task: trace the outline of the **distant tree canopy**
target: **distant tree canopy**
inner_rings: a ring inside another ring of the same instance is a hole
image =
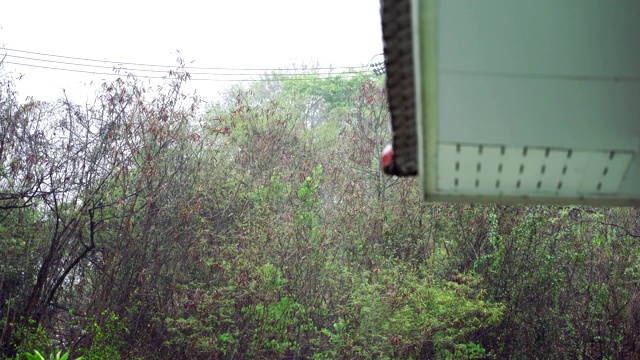
[[[275,359],[396,358],[476,359],[483,358],[632,358],[640,356],[640,210],[636,209],[422,203],[415,180],[383,176],[377,156],[390,139],[384,80],[365,73],[324,74],[312,69],[298,74],[267,73],[260,81],[229,89],[217,103],[206,104],[182,91],[188,76],[178,68],[161,88],[148,88],[131,76],[103,84],[93,103],[82,107],[64,98],[56,102],[18,101],[9,77],[0,75],[0,354],[6,358],[24,358],[26,353],[69,351],[72,358],[103,359],[271,358]]]

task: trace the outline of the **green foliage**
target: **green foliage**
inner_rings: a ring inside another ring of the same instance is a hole
[[[28,354],[30,353],[25,354],[27,360],[65,360],[69,359],[70,353],[71,352],[67,352],[63,354],[61,350],[56,353],[51,353],[49,357],[47,358],[46,358],[40,354],[36,349],[33,354]],[[80,360],[84,358],[82,357],[77,357],[76,360]]]
[[[315,199],[314,195],[316,194],[320,184],[320,180],[322,175],[322,166],[318,165],[313,171],[313,176],[307,176],[304,181],[300,185],[298,191],[298,198],[302,201],[304,205],[309,206],[315,205]]]
[[[83,358],[88,359],[121,359],[123,356],[119,353],[124,344],[124,338],[129,331],[123,321],[112,311],[106,310],[101,313],[100,321],[102,325],[99,324],[97,319],[88,322],[88,328],[84,330],[92,340],[90,347],[86,348],[80,348],[78,351],[83,354]]]
[[[313,328],[313,323],[309,319],[307,323],[301,322],[305,320],[305,310],[300,304],[296,302],[289,296],[285,296],[275,303],[260,304],[242,309],[245,320],[256,325],[253,337],[249,344],[250,352],[260,353],[261,349],[269,350],[281,357],[288,350],[298,350],[295,338],[303,332]]]
[[[25,354],[34,349],[49,349],[50,347],[49,341],[50,336],[43,327],[39,325],[34,319],[27,319],[29,320],[14,323],[12,322],[8,324],[13,330],[15,338],[21,340],[12,344],[16,354]]]
[[[465,344],[460,344],[456,345],[454,354],[449,354],[444,358],[457,359],[481,359],[485,358],[485,353],[486,353],[485,349],[481,346],[475,343],[471,342]]]
[[[241,358],[278,359],[348,359],[637,358],[640,347],[640,213],[635,209],[423,203],[416,180],[383,176],[377,159],[381,148],[390,140],[384,83],[361,74],[267,74],[262,81],[234,89],[202,115],[197,100],[184,94],[181,85],[187,76],[179,70],[168,77],[166,85],[151,89],[131,77],[105,84],[94,104],[80,107],[63,100],[52,105],[33,101],[20,105],[5,80],[0,80],[0,251],[0,354],[5,358],[38,356],[34,349],[62,358],[59,348],[90,359]]]
[[[486,329],[499,323],[503,315],[504,306],[486,300],[479,286],[480,278],[472,274],[459,274],[454,281],[441,281],[426,273],[417,272],[398,266],[394,266],[387,270],[380,270],[372,279],[363,282],[355,289],[343,318],[333,325],[333,330],[323,328],[322,332],[330,337],[337,353],[331,353],[329,357],[348,357],[361,356],[367,358],[378,356],[394,358],[420,358],[425,357],[446,359],[451,358],[465,359],[485,352],[481,345],[469,345],[468,339],[481,330]]]

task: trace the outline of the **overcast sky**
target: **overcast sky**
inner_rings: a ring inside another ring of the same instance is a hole
[[[355,67],[367,64],[373,56],[382,52],[379,6],[379,0],[331,0],[317,1],[295,0],[214,0],[206,1],[184,0],[177,2],[123,0],[97,1],[76,0],[54,1],[5,0],[0,13],[0,43],[6,62],[79,70],[110,73],[111,63],[91,62],[41,55],[46,54],[87,59],[172,66],[176,64],[176,58],[180,57],[192,66],[211,68],[289,68],[293,64],[318,63],[322,66]],[[91,91],[81,85],[89,82],[101,83],[110,76],[27,67],[23,65],[5,64],[3,71],[23,75],[18,85],[21,97],[31,95],[45,101],[61,95],[61,88],[67,89],[75,97],[90,97]],[[199,94],[212,97],[230,83],[213,81],[194,81],[192,85],[196,87]],[[248,71],[218,70],[201,70],[210,73],[245,73]],[[76,64],[100,65],[107,68],[84,67]],[[222,79],[231,77],[202,75],[203,77]],[[147,72],[143,75],[161,75]]]

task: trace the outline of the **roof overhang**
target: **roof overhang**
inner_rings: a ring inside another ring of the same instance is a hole
[[[474,1],[426,0],[385,1],[383,5],[383,31],[385,38],[389,99],[394,135],[394,151],[401,175],[413,175],[412,168],[417,171],[425,199],[436,201],[616,205],[640,206],[640,20],[640,2],[633,0],[611,2],[575,0],[571,1],[541,0],[522,1],[478,0]],[[395,43],[389,25],[389,8],[409,8],[404,44]],[[408,52],[412,62],[396,60]],[[413,75],[411,82],[406,79],[408,71]]]

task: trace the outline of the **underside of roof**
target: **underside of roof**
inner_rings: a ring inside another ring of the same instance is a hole
[[[640,75],[640,49],[637,45],[640,37],[640,2],[632,0],[586,3],[576,0],[559,3],[554,0],[516,1],[505,7],[502,0],[484,0],[464,3],[446,0],[380,0],[388,103],[390,109],[393,140],[382,152],[382,168],[389,175],[418,177],[423,196],[428,201],[547,204],[640,205]]]

